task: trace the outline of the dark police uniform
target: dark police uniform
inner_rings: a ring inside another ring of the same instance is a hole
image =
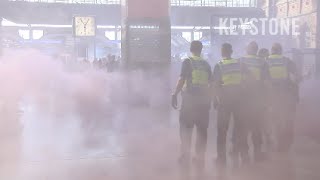
[[[200,158],[204,158],[205,153],[207,144],[207,131],[209,120],[210,103],[209,86],[210,81],[212,74],[211,67],[206,61],[199,57],[194,56],[187,59],[182,63],[181,77],[186,80],[186,85],[182,93],[182,106],[180,112],[180,128],[181,146],[182,154],[187,158],[189,158],[191,149],[192,132],[194,125],[197,129],[196,150],[197,155]]]
[[[244,72],[240,61],[236,59],[224,59],[215,66],[213,74],[213,79],[218,100],[218,105],[217,109],[218,113],[217,118],[217,128],[218,132],[217,141],[217,152],[218,154],[217,163],[222,166],[226,166],[226,142],[227,134],[229,127],[229,125],[232,115],[234,120],[234,133],[232,141],[233,141],[234,151],[240,152],[241,150],[239,144],[243,144],[244,138],[244,124],[242,123],[243,119],[243,105],[242,107],[244,90],[243,88]]]
[[[295,117],[296,105],[299,99],[299,94],[298,83],[299,79],[296,67],[294,63],[290,59],[285,57],[281,55],[271,55],[267,60],[269,67],[270,76],[271,82],[271,92],[270,92],[272,112],[272,117],[275,125],[277,141],[277,147],[279,151],[288,151],[293,142],[294,130],[294,121]]]
[[[252,134],[252,140],[254,147],[254,157],[257,162],[262,158],[261,153],[263,140],[262,139],[263,127],[265,119],[265,113],[267,109],[266,99],[267,97],[267,91],[266,82],[269,78],[269,71],[267,62],[263,59],[257,56],[253,55],[248,55],[241,58],[241,63],[247,68],[248,72],[245,83],[245,93],[244,97],[247,99],[244,105],[245,107],[244,120],[246,124],[246,137],[248,136],[250,131]],[[249,149],[248,142],[244,141],[243,147],[244,153],[248,153]]]

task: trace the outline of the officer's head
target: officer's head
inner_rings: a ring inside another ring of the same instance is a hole
[[[281,44],[279,43],[274,43],[272,46],[271,50],[271,54],[283,55],[282,54],[283,50]]]
[[[270,54],[268,49],[264,48],[263,48],[259,50],[258,55],[258,56],[262,58],[266,58],[269,57]]]
[[[191,42],[190,51],[192,54],[200,56],[202,51],[203,46],[201,42],[199,41],[193,41]]]
[[[247,54],[250,55],[257,55],[259,48],[258,44],[254,41],[253,41],[249,43],[247,47]]]
[[[232,45],[228,43],[224,43],[223,45],[222,43],[221,52],[222,57],[225,57],[230,58],[233,52],[233,50]]]

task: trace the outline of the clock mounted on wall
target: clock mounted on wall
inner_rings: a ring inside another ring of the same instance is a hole
[[[96,36],[96,22],[95,17],[91,16],[74,16],[73,21],[73,26],[74,36],[77,37],[92,37]]]

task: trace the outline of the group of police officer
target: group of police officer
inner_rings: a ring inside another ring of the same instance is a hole
[[[231,155],[234,166],[244,165],[252,162],[249,153],[248,137],[252,138],[254,152],[253,159],[254,162],[260,162],[266,159],[266,154],[262,147],[264,143],[268,145],[274,144],[274,150],[281,152],[288,152],[293,142],[294,120],[296,104],[299,100],[299,91],[298,86],[300,79],[295,64],[288,58],[282,55],[282,46],[278,43],[273,44],[270,55],[268,49],[259,49],[257,42],[252,42],[247,46],[246,55],[237,59],[232,58],[233,50],[232,45],[228,43],[222,44],[221,51],[222,60],[215,65],[213,72],[208,62],[201,58],[201,54],[203,46],[200,41],[192,41],[190,49],[192,56],[183,61],[180,77],[176,87],[172,95],[172,104],[173,108],[178,109],[178,96],[181,91],[182,99],[180,111],[180,125],[181,155],[178,162],[184,167],[188,167],[192,163],[199,169],[203,169],[205,164],[205,158],[207,143],[209,119],[210,110],[212,105],[217,111],[217,155],[216,166],[224,170],[227,166],[227,136],[232,118],[234,123],[232,131],[232,151]],[[195,150],[195,156],[191,157],[192,131],[195,126],[197,131]],[[275,134],[274,140],[271,140],[271,134]]]

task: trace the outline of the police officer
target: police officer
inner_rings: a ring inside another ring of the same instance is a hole
[[[271,91],[272,119],[274,120],[274,124],[276,132],[277,146],[277,150],[283,152],[288,152],[293,142],[294,130],[294,123],[296,107],[299,97],[298,84],[300,80],[295,63],[288,58],[282,55],[282,47],[278,42],[272,45],[271,54],[267,60],[269,67],[270,76],[271,80]]]
[[[217,132],[218,130],[217,138],[217,150],[218,156],[216,161],[219,169],[224,170],[226,166],[226,144],[227,134],[229,127],[229,125],[232,115],[234,120],[234,131],[239,131],[234,133],[234,135],[238,135],[233,137],[233,142],[234,148],[240,142],[244,141],[244,136],[240,134],[243,132],[242,114],[243,110],[242,107],[243,88],[242,84],[244,76],[240,61],[232,58],[233,49],[231,44],[226,43],[222,45],[221,51],[222,59],[215,67],[213,74],[214,90],[215,88],[216,97],[215,99],[217,107]],[[241,150],[237,150],[238,152]]]
[[[247,137],[250,131],[252,134],[252,140],[254,148],[254,161],[256,162],[260,161],[264,158],[262,154],[262,142],[263,144],[262,135],[262,127],[264,124],[264,120],[266,108],[266,83],[269,78],[268,66],[265,60],[257,56],[258,50],[259,48],[257,43],[254,41],[247,46],[247,55],[241,58],[240,58],[242,65],[248,70],[248,74],[246,78],[245,85],[245,89],[246,89],[244,97],[246,98],[244,105],[246,109],[244,114],[245,116],[244,123],[246,123],[246,128],[245,132]],[[243,141],[244,144],[239,144],[241,150],[240,155],[244,158],[248,158],[248,153],[249,147],[247,141]]]
[[[211,104],[209,86],[212,73],[210,65],[206,61],[201,58],[201,54],[203,46],[200,41],[192,41],[190,49],[192,56],[184,60],[182,67],[181,73],[175,90],[172,96],[172,106],[177,110],[177,96],[182,90],[182,106],[180,112],[180,127],[181,149],[181,155],[178,161],[184,166],[188,166],[190,161],[191,151],[191,146],[192,132],[195,125],[197,130],[196,147],[196,155],[193,160],[195,165],[199,168],[202,169],[204,166],[205,155],[207,143],[207,132],[209,120],[210,102]],[[186,87],[183,89],[184,85]]]
[[[269,57],[270,53],[268,49],[264,48],[263,48],[259,50],[258,55],[259,57],[263,59],[267,59]]]

